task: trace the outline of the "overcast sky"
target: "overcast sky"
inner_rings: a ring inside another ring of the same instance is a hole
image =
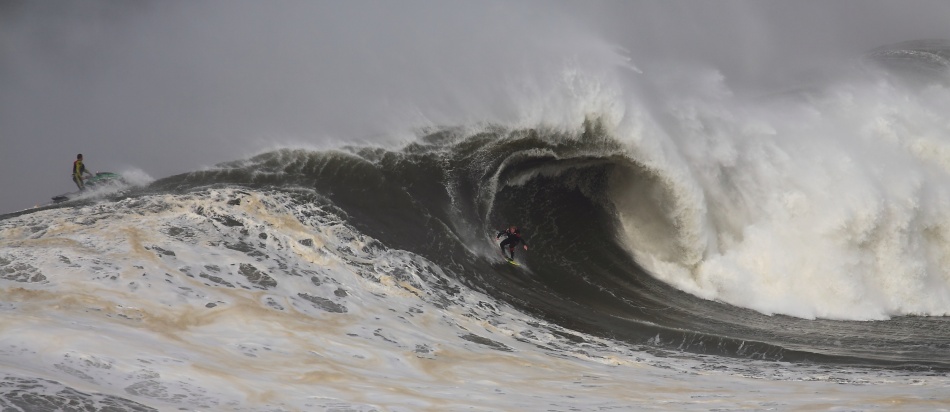
[[[345,142],[396,142],[407,137],[401,132],[415,125],[504,119],[515,103],[506,98],[511,76],[523,76],[564,59],[620,45],[639,68],[654,62],[710,65],[722,71],[729,82],[761,88],[795,77],[795,68],[817,65],[835,55],[855,55],[877,46],[921,38],[950,38],[950,1],[604,1],[233,1],[48,1],[0,0],[0,214],[47,202],[51,196],[76,189],[67,173],[77,153],[83,153],[92,172],[139,169],[156,179],[251,155],[282,144],[328,147]]]

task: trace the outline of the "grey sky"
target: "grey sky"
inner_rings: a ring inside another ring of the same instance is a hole
[[[524,75],[595,46],[618,45],[627,49],[637,66],[656,61],[704,64],[721,69],[729,81],[759,87],[794,77],[796,68],[818,65],[829,56],[855,54],[880,45],[921,38],[950,38],[950,2],[793,1],[566,1],[476,2],[408,1],[45,1],[1,0],[0,5],[0,191],[0,214],[47,202],[50,196],[73,190],[67,168],[80,151],[93,171],[121,171],[135,167],[157,178],[251,155],[278,144],[305,144],[323,148],[342,142],[393,141],[401,138],[395,132],[423,121],[442,123],[503,119],[514,103],[505,98],[511,74]]]

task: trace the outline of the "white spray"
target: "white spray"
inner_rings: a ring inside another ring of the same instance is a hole
[[[679,253],[662,253],[642,235],[643,221],[623,220],[631,248],[655,276],[695,295],[761,311],[809,318],[878,319],[907,314],[944,315],[950,312],[950,221],[948,184],[950,180],[950,123],[942,114],[950,111],[950,91],[940,85],[911,91],[882,75],[861,75],[819,91],[772,99],[749,99],[736,96],[715,72],[670,75],[660,107],[651,107],[655,117],[619,126],[634,143],[635,159],[659,172],[670,203],[666,205],[677,238],[666,242]],[[621,217],[637,214],[623,208],[644,203],[618,199]]]

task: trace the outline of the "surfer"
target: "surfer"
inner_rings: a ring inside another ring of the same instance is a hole
[[[73,163],[72,172],[73,180],[81,191],[86,189],[83,183],[83,178],[82,174],[84,173],[90,177],[93,175],[88,171],[86,169],[83,163],[83,155],[78,153],[77,158]]]
[[[496,236],[496,240],[504,235],[507,238],[501,242],[500,246],[502,254],[510,261],[514,261],[514,252],[516,247],[519,243],[523,243],[524,250],[528,251],[528,245],[521,236],[519,228],[513,225],[507,229],[499,232]],[[508,246],[510,257],[505,254],[505,247]]]

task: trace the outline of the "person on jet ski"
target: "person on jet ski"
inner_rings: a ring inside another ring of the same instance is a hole
[[[94,176],[90,172],[86,170],[85,166],[83,163],[83,154],[78,154],[76,159],[73,164],[72,170],[72,174],[73,180],[77,186],[82,192],[85,188],[83,181],[83,172],[90,177]]]

